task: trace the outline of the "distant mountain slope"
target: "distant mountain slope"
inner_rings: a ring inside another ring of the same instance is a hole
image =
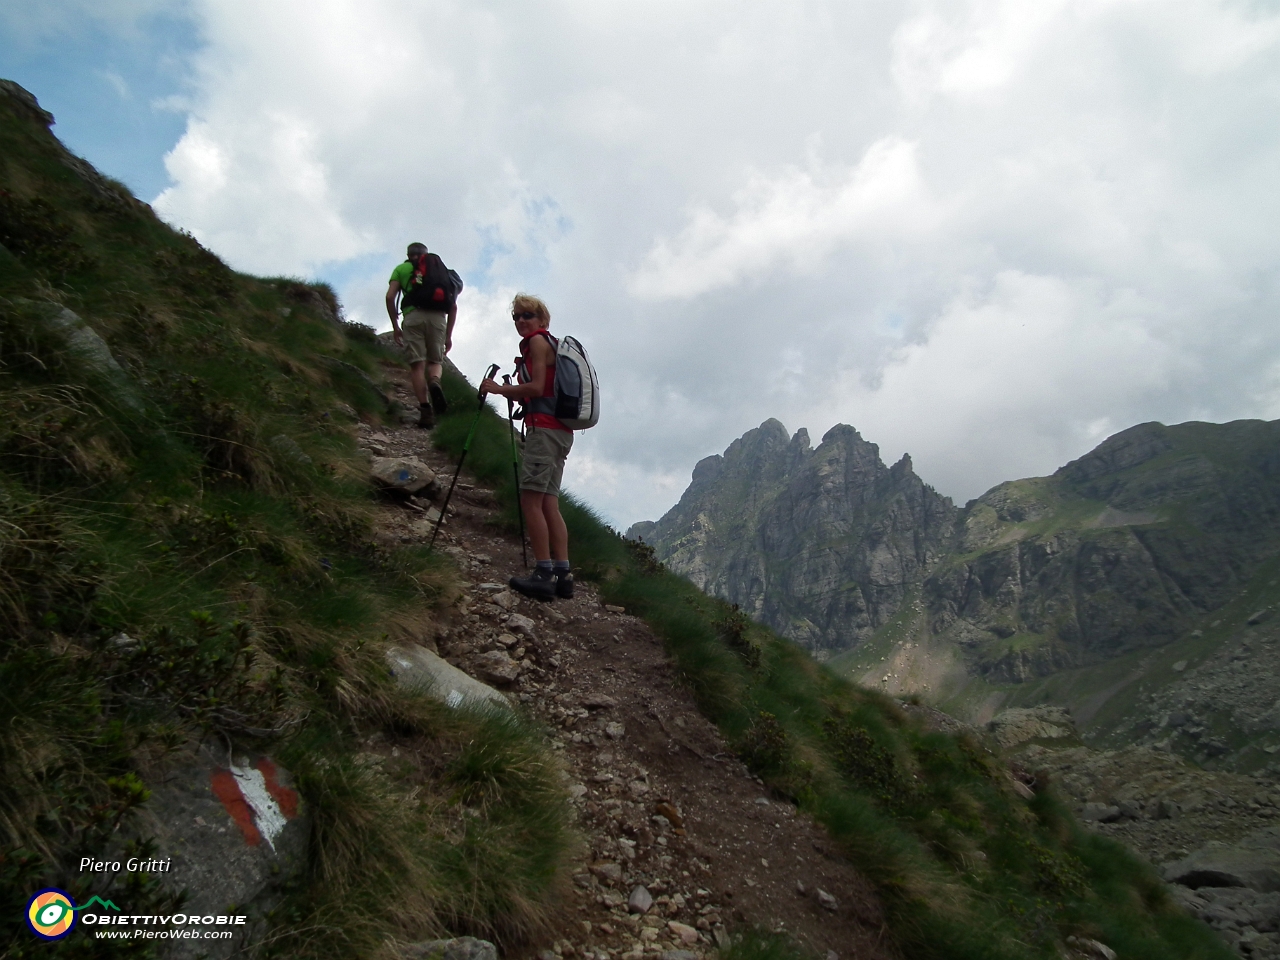
[[[939,563],[923,585],[931,632],[961,644],[973,670],[996,679],[1017,681],[1171,641],[1199,615],[1224,605],[1247,581],[1260,562],[1280,550],[1280,422],[1238,421],[1226,424],[1190,423],[1169,427],[1151,422],[1123,431],[1049,477],[1003,483],[967,506],[960,518],[951,552]]]
[[[1119,433],[1049,477],[1007,481],[958,511],[914,474],[908,456],[890,469],[879,460],[878,449],[849,426],[835,426],[813,451],[803,430],[788,441],[783,425],[772,419],[696,467],[692,483],[678,504],[656,523],[633,526],[631,536],[644,536],[667,565],[810,649],[847,650],[895,620],[897,628],[915,622],[932,639],[953,643],[969,672],[997,681],[1016,682],[1174,640],[1194,618],[1227,603],[1264,560],[1280,551],[1280,422],[1142,424]],[[918,590],[919,607],[904,606]]]

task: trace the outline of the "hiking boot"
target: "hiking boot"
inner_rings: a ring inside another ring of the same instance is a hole
[[[437,416],[442,416],[448,411],[448,403],[441,385],[439,381],[432,380],[428,386],[431,406]]]
[[[542,568],[536,568],[531,576],[523,578],[512,577],[509,581],[509,585],[518,592],[528,597],[542,601],[551,601],[555,598],[557,586],[553,572]]]
[[[430,403],[419,403],[420,417],[417,426],[420,428],[430,430],[436,426],[436,415]]]
[[[572,599],[574,596],[574,578],[571,572],[564,573],[555,573],[555,594],[558,599]]]

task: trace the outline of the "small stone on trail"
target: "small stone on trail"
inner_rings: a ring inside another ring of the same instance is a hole
[[[605,732],[608,737],[615,740],[620,739],[625,735],[625,728],[622,723],[614,722],[609,722],[605,728]]]
[[[1181,672],[1185,670],[1188,664],[1187,660],[1182,660],[1174,663],[1171,669],[1175,672]]]
[[[622,869],[620,865],[616,863],[607,861],[603,861],[592,864],[589,869],[594,874],[600,879],[612,882],[620,881],[622,877]]]
[[[605,603],[604,608],[607,612],[618,614],[625,614],[625,608],[621,606],[606,604]]]
[[[676,828],[683,827],[683,817],[675,806],[667,802],[658,802],[654,808],[654,812],[668,821],[671,826]]]
[[[479,669],[482,678],[491,683],[510,683],[515,681],[519,675],[520,670],[519,665],[504,652],[500,651],[490,651],[481,655],[479,659],[480,664]]]
[[[817,900],[820,906],[829,911],[834,912],[838,910],[838,902],[834,896],[817,887],[816,892]]]
[[[696,929],[685,924],[675,921],[669,921],[667,926],[671,933],[677,937],[684,943],[690,945],[697,943],[698,937],[698,933]]]
[[[536,638],[533,621],[524,615],[518,614],[512,614],[506,622],[506,627],[515,632],[523,635],[530,640],[536,641]]]
[[[691,951],[674,949],[665,951],[661,954],[661,960],[698,960],[697,954]]]
[[[631,913],[637,913],[642,914],[647,913],[653,904],[653,900],[652,896],[644,886],[636,886],[631,892],[628,901],[628,911]]]
[[[805,885],[802,880],[797,879],[795,886],[796,892],[798,895],[802,896],[806,895],[807,891]]]

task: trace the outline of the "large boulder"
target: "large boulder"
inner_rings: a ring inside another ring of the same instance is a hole
[[[267,926],[266,915],[282,900],[285,887],[305,865],[310,828],[309,816],[287,770],[266,755],[219,757],[207,749],[154,784],[139,825],[140,831],[155,838],[158,857],[167,861],[167,869],[157,875],[168,889],[188,894],[178,911],[193,916],[248,915],[248,924],[231,928],[237,932],[231,939],[215,941],[176,940],[166,956],[177,958],[226,958],[245,950],[249,943],[261,937]]]
[[[1065,708],[1053,706],[1040,706],[1032,708],[1014,708],[1003,711],[987,724],[987,728],[1003,749],[1007,749],[1032,740],[1043,739],[1064,739],[1074,737],[1076,733],[1073,720]]]
[[[386,657],[392,673],[400,685],[432,696],[453,708],[468,706],[494,706],[510,710],[510,705],[502,693],[463,672],[424,647],[414,644],[406,644],[389,647]]]
[[[1280,891],[1280,836],[1275,828],[1267,828],[1251,834],[1235,844],[1211,843],[1182,860],[1165,866],[1162,872],[1165,880],[1193,888],[1208,887],[1244,887],[1263,892]]]

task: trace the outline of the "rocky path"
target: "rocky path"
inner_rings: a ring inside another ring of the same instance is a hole
[[[498,511],[493,496],[464,471],[437,546],[455,557],[467,587],[463,598],[449,610],[435,637],[421,638],[450,663],[503,690],[551,729],[583,843],[570,888],[555,910],[546,941],[511,948],[509,957],[693,960],[726,943],[731,930],[747,925],[786,932],[819,956],[833,960],[892,956],[881,911],[871,884],[831,851],[824,831],[788,803],[775,800],[735,757],[680,683],[660,643],[643,621],[601,601],[594,588],[580,582],[574,600],[536,603],[505,589],[506,580],[522,571],[519,540],[493,525]],[[407,426],[396,429],[361,429],[360,442],[374,457],[416,457],[448,479],[455,465],[431,446],[429,433]],[[426,499],[387,499],[382,508],[381,538],[412,543],[428,538],[435,509]],[[398,371],[388,371],[405,408],[415,408]]]

